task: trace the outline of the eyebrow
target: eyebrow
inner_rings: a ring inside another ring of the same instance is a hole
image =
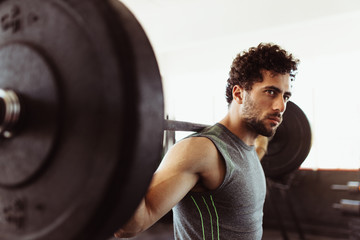
[[[273,86],[266,86],[265,89],[268,90],[272,90],[278,93],[279,93],[283,92],[277,87]],[[292,93],[288,91],[286,91],[285,93],[284,91],[284,95],[288,96],[289,97],[293,96],[292,95]]]

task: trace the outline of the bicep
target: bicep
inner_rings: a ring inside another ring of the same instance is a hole
[[[191,139],[186,139],[177,144],[168,152],[155,173],[148,189],[147,193],[132,217],[124,227],[118,231],[119,236],[133,236],[138,232],[145,230],[158,220],[174,207],[189,191],[193,189],[200,179],[202,174],[207,167],[208,163],[209,155],[212,156],[214,148],[211,142],[204,138],[193,138]]]
[[[199,179],[199,176],[196,170],[196,166],[194,163],[196,156],[192,155],[190,150],[184,146],[187,144],[179,144],[169,151],[169,152],[165,157],[154,175],[145,198],[145,203],[151,217],[152,221],[156,221],[164,215],[184,197],[196,184]]]

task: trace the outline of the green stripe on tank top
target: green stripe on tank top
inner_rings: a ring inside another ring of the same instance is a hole
[[[210,218],[210,224],[211,228],[212,240],[214,240],[213,226],[212,221],[212,215],[210,211],[209,207],[204,197],[202,196],[204,202],[208,211]]]
[[[219,219],[216,207],[215,208],[215,203],[214,203],[212,195],[210,195],[210,197],[212,204],[213,207],[216,215],[217,225],[217,232],[218,236],[217,234],[217,239],[220,240],[219,233]]]
[[[198,210],[200,216],[202,228],[203,238],[205,240],[205,234],[204,227],[203,218],[201,212],[201,211],[198,205],[192,195],[191,197]]]

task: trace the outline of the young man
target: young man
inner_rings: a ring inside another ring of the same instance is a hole
[[[266,191],[265,178],[257,153],[262,157],[266,151],[267,140],[256,138],[260,135],[267,137],[273,136],[282,119],[286,104],[291,95],[291,82],[297,69],[298,61],[277,45],[269,44],[261,44],[256,47],[237,55],[232,64],[227,85],[226,96],[229,105],[227,115],[218,123],[177,143],[167,154],[154,175],[148,191],[137,210],[129,222],[115,233],[116,237],[131,237],[151,226],[169,211],[173,209],[175,239],[193,240],[200,239],[223,239],[260,240],[262,236],[262,225],[263,207]],[[260,146],[253,147],[256,139]]]

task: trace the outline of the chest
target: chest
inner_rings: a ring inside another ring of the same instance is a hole
[[[234,148],[228,148],[226,153],[223,154],[226,167],[226,171],[223,182],[220,188],[225,197],[224,199],[229,199],[231,202],[236,203],[236,207],[241,208],[256,205],[262,206],[265,199],[266,191],[266,184],[264,172],[255,151],[241,150]]]

